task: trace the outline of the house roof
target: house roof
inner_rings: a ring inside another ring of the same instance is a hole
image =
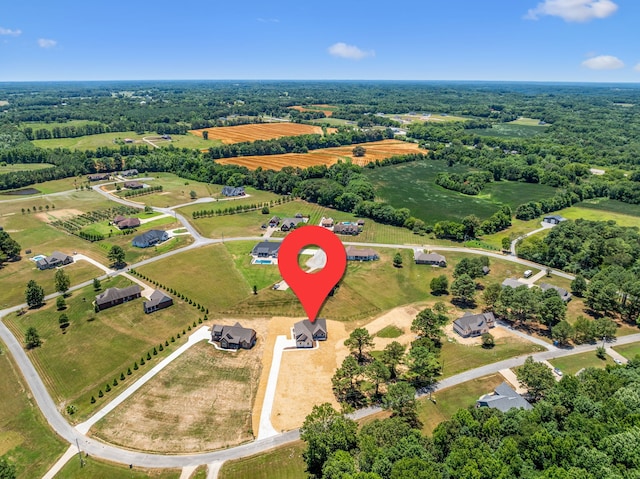
[[[162,230],[149,230],[137,236],[132,240],[135,242],[144,242],[149,243],[155,241],[161,241],[166,232]]]
[[[116,223],[119,228],[132,227],[140,226],[140,220],[137,218],[127,218]]]
[[[294,218],[286,218],[282,220],[282,225],[288,225],[286,226],[296,225],[304,221],[302,217],[296,217]]]
[[[166,302],[173,302],[172,298],[159,290],[155,290],[150,296],[149,301],[144,301],[144,308],[148,308],[156,306]]]
[[[313,323],[307,319],[298,322],[294,324],[294,334],[296,341],[305,341],[308,339],[312,340],[314,335],[321,331],[322,331],[326,337],[327,331],[326,318],[317,318]]]
[[[224,186],[222,190],[222,194],[225,196],[236,196],[243,195],[245,194],[244,187],[240,187]]]
[[[68,255],[58,251],[54,251],[50,256],[46,258],[47,262],[51,262],[51,260],[55,259],[59,261],[64,261],[71,256]]]
[[[333,218],[325,218],[323,217],[321,221],[321,224],[329,224],[333,225],[334,221]]]
[[[527,410],[533,409],[532,405],[521,396],[510,386],[505,382],[496,387],[493,394],[488,394],[483,396],[478,400],[478,404],[497,409],[503,412],[506,412],[512,408],[521,408]]]
[[[227,339],[231,343],[251,343],[256,334],[255,330],[248,328],[242,327],[240,323],[236,322],[234,326],[223,326],[221,338]]]
[[[378,255],[376,251],[370,248],[360,248],[353,246],[348,246],[346,249],[346,254],[349,258],[350,256],[359,257],[370,257]]]
[[[519,281],[519,280],[512,278],[507,278],[501,283],[502,287],[506,287],[517,288],[521,286],[528,286],[528,284]]]
[[[358,232],[359,230],[358,226],[353,224],[349,224],[345,225],[346,224],[336,224],[333,231],[336,233],[347,232]]]
[[[141,289],[139,285],[135,284],[125,288],[109,288],[102,293],[96,296],[96,304],[100,305],[106,303],[124,298],[135,294],[140,293]]]
[[[127,218],[126,217],[122,215],[118,215],[114,217],[113,222],[114,223],[118,223],[123,220]]]
[[[137,188],[145,186],[141,183],[137,181],[126,181],[128,182],[124,182],[124,187],[127,188]]]
[[[255,245],[251,253],[255,255],[260,254],[276,254],[280,247],[281,242],[274,242],[264,241]]]
[[[544,217],[545,221],[547,219],[554,219],[557,221],[567,221],[565,220],[567,219],[560,215],[548,215]]]
[[[566,289],[553,285],[546,283],[542,283],[538,286],[544,291],[545,291],[549,289],[553,289],[557,291],[561,298],[565,299],[566,298],[571,297],[571,293],[569,293]]]
[[[274,215],[274,217],[273,215],[269,221],[270,223],[272,222],[276,222],[276,223],[280,221],[280,217]]]
[[[446,262],[446,258],[442,255],[435,253],[424,253],[424,251],[417,250],[414,254],[414,260],[416,261],[433,262],[438,263],[442,262]]]
[[[495,321],[494,315],[491,311],[487,313],[481,313],[477,314],[465,313],[462,317],[455,320],[454,323],[458,325],[461,329],[465,330],[470,329],[479,329],[483,327],[487,322],[491,322]]]

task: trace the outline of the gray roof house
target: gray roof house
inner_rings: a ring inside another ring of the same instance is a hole
[[[277,226],[280,222],[280,217],[276,216],[273,216],[269,221],[269,226],[273,227]]]
[[[556,224],[557,224],[563,221],[566,221],[566,218],[565,218],[560,215],[549,215],[544,217],[543,222],[547,223]]]
[[[370,248],[358,248],[354,246],[348,246],[346,249],[347,260],[356,261],[369,261],[378,260],[379,257],[376,251]]]
[[[246,195],[244,188],[245,187],[240,187],[224,186],[222,190],[222,195],[228,197],[242,196]]]
[[[254,246],[252,250],[251,254],[256,257],[260,257],[264,258],[269,257],[277,258],[281,242],[276,242],[262,241]]]
[[[513,278],[507,278],[502,282],[501,286],[504,288],[505,287],[517,288],[522,286],[526,286],[528,287],[529,285],[518,280]]]
[[[556,290],[561,298],[564,302],[568,302],[571,298],[572,294],[563,288],[546,283],[542,283],[538,286],[544,291],[548,291],[546,290],[552,289]]]
[[[97,174],[92,174],[87,176],[88,181],[96,181],[107,180],[111,177],[109,173],[99,173]]]
[[[158,230],[149,230],[135,237],[132,242],[133,246],[141,248],[146,248],[162,242],[167,240],[170,237],[166,231]]]
[[[139,174],[139,173],[137,169],[127,169],[129,170],[125,170],[120,173],[123,177],[135,176]]]
[[[414,253],[414,260],[416,264],[426,264],[438,266],[442,267],[446,267],[446,258],[442,255],[435,253],[426,253],[421,250],[416,250]]]
[[[54,251],[51,255],[43,259],[38,260],[36,263],[37,267],[41,270],[49,269],[68,264],[73,263],[74,261],[73,257],[69,255],[62,253],[58,251]]]
[[[255,330],[242,327],[237,321],[234,326],[218,325],[214,325],[212,329],[212,341],[219,342],[221,347],[225,349],[250,349],[255,345],[257,337]]]
[[[322,318],[318,318],[312,324],[308,319],[295,323],[293,330],[293,335],[296,342],[296,348],[309,348],[313,347],[313,341],[325,341],[327,338],[327,330],[326,319]]]
[[[532,405],[521,396],[509,385],[505,382],[504,382],[495,388],[494,393],[485,395],[479,398],[476,403],[476,407],[488,407],[497,409],[503,412],[506,412],[513,408],[519,408],[527,410],[533,409]]]
[[[100,311],[123,303],[137,298],[141,297],[141,289],[139,285],[135,284],[125,288],[109,288],[102,293],[96,296],[95,303]]]
[[[304,219],[301,217],[296,217],[294,218],[286,218],[282,220],[281,225],[281,231],[288,231],[295,228],[299,223],[303,223]]]
[[[159,290],[155,290],[151,295],[148,301],[143,302],[143,308],[144,312],[148,314],[158,310],[166,308],[173,305],[173,299],[169,296]]]
[[[492,312],[482,313],[476,314],[466,313],[460,318],[454,320],[453,325],[454,331],[464,338],[471,337],[476,337],[489,332],[489,329],[495,327],[495,318]]]
[[[136,181],[128,181],[124,182],[123,186],[128,189],[141,189],[145,186],[140,182]]]
[[[114,224],[121,230],[129,228],[135,228],[141,225],[140,219],[136,218],[126,218]]]
[[[355,235],[359,235],[360,229],[357,225],[352,223],[346,224],[342,223],[334,224],[333,231],[334,233],[338,234]]]

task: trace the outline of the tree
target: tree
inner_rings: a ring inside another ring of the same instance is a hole
[[[476,287],[475,281],[467,274],[463,274],[456,279],[455,279],[451,286],[451,293],[457,298],[464,303],[469,304],[474,304],[474,299]]]
[[[343,361],[341,367],[337,369],[332,379],[332,385],[334,393],[339,402],[344,402],[355,407],[360,405],[365,397],[359,389],[360,377],[363,371],[357,360],[353,356],[349,355]]]
[[[422,337],[428,338],[438,343],[440,337],[444,335],[442,328],[448,321],[447,316],[441,313],[436,313],[429,308],[424,308],[414,319],[411,326],[411,331]]]
[[[616,337],[617,326],[616,322],[609,318],[600,318],[595,320],[594,325],[594,334],[597,339],[601,339],[601,338],[605,341],[610,341]]]
[[[203,130],[202,133],[202,137],[204,140],[208,140],[209,136],[209,132],[207,130]]]
[[[422,346],[413,346],[409,352],[406,359],[408,370],[404,376],[410,382],[416,387],[422,387],[431,385],[435,381],[435,377],[440,373],[441,367],[436,355],[426,347]]]
[[[37,331],[35,327],[31,326],[27,330],[25,334],[25,341],[27,349],[32,349],[41,346],[42,342]]]
[[[356,328],[350,335],[348,339],[344,343],[351,351],[351,352],[356,354],[359,363],[362,363],[365,357],[366,352],[374,346],[373,338],[366,328]]]
[[[54,278],[56,291],[64,295],[69,290],[70,284],[70,278],[63,269],[58,269],[55,274]]]
[[[417,404],[415,396],[416,392],[413,386],[404,381],[400,381],[390,386],[383,399],[383,408],[392,411],[392,417],[398,416],[407,420],[409,424],[416,427],[420,424],[417,415]]]
[[[15,465],[7,461],[4,457],[0,457],[0,479],[15,479],[17,476]]]
[[[435,295],[446,294],[448,293],[449,283],[448,279],[446,275],[442,275],[435,277],[431,280],[430,285],[431,292]]]
[[[494,309],[494,308],[500,297],[502,290],[501,285],[497,283],[491,283],[485,287],[482,297],[485,304],[489,309]]]
[[[27,305],[31,308],[37,307],[43,304],[44,296],[44,289],[40,286],[33,280],[30,280],[27,285],[26,289],[25,294]]]
[[[59,317],[59,323],[60,327],[64,329],[64,328],[68,327],[69,323],[69,319],[67,315],[64,313],[62,313]]]
[[[95,291],[99,291],[101,288],[101,283],[99,279],[98,278],[94,278],[93,281],[93,287]]]
[[[377,397],[379,393],[379,387],[380,383],[385,383],[390,379],[391,375],[389,368],[385,364],[382,360],[375,359],[366,367],[364,372],[367,377],[375,386],[375,391],[374,395]]]
[[[306,417],[300,432],[301,439],[306,442],[306,448],[303,453],[308,472],[320,478],[324,464],[334,452],[340,450],[348,452],[355,448],[356,444],[357,422],[340,415],[328,402],[313,407],[312,412]]]
[[[122,247],[117,245],[113,245],[110,250],[108,254],[108,258],[115,267],[119,267],[125,263],[125,252]]]
[[[397,367],[401,362],[405,352],[406,347],[396,341],[394,341],[385,347],[382,353],[381,358],[382,362],[387,366],[390,372],[390,379],[395,379],[397,375]]]
[[[583,297],[586,291],[588,286],[585,279],[581,274],[577,274],[575,278],[571,283],[571,290],[575,295],[579,297]]]
[[[574,340],[576,344],[588,343],[592,342],[596,338],[595,326],[595,322],[592,320],[580,315],[576,320],[574,324]]]
[[[264,214],[268,214],[270,213],[270,209],[268,205],[267,207],[266,205],[262,207],[261,213]]]
[[[56,306],[58,310],[62,310],[66,308],[66,302],[63,296],[58,296],[56,300]]]
[[[550,293],[549,296],[544,297],[543,301],[539,306],[539,312],[540,322],[550,327],[554,326],[565,319],[567,308],[566,304],[560,297],[555,290],[550,289],[544,294]]]
[[[338,450],[328,458],[322,469],[322,479],[343,479],[346,477],[352,477],[356,473],[356,469],[354,457],[346,451]]]
[[[575,330],[571,324],[567,320],[562,320],[551,328],[551,332],[552,338],[560,344],[564,345],[568,344],[569,340],[573,339],[575,335]]]
[[[511,241],[509,237],[503,237],[501,241],[502,250],[506,251],[510,251]]]
[[[483,333],[481,337],[482,343],[482,347],[486,349],[490,349],[494,347],[495,345],[495,340],[494,336],[489,333]]]
[[[521,367],[517,369],[516,375],[521,386],[527,389],[527,393],[532,399],[536,401],[542,398],[555,384],[555,380],[551,369],[543,363],[534,361],[530,355]]]
[[[363,147],[359,145],[355,147],[354,147],[352,151],[354,157],[361,157],[365,155],[366,153],[366,149]]]
[[[258,290],[257,285],[254,285],[253,288],[253,294],[256,295],[258,294]]]
[[[471,239],[476,238],[480,231],[481,220],[477,216],[472,214],[467,216],[468,217],[463,218],[462,223],[464,227],[464,234]]]
[[[401,268],[402,266],[403,261],[402,256],[400,252],[396,252],[393,259],[393,266],[397,268]]]
[[[197,194],[195,190],[191,190],[189,194],[190,194],[190,198],[192,199],[196,199],[197,198]]]

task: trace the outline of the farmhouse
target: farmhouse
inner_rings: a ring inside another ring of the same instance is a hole
[[[242,196],[246,195],[244,188],[245,187],[238,187],[224,186],[222,190],[222,195],[228,197]]]
[[[488,407],[497,409],[503,412],[506,412],[513,408],[519,408],[527,410],[533,409],[530,403],[521,396],[510,386],[505,382],[504,382],[495,388],[494,393],[484,395],[477,400],[476,407]]]
[[[313,341],[325,341],[327,338],[327,330],[326,319],[322,318],[318,318],[312,324],[308,319],[295,323],[293,330],[293,335],[296,342],[296,348],[309,348],[313,347]]]
[[[273,242],[263,241],[254,246],[251,253],[254,256],[260,258],[266,258],[270,257],[273,258],[277,258],[281,242]]]
[[[148,314],[158,310],[166,308],[173,305],[173,299],[169,296],[159,290],[155,290],[151,295],[148,301],[143,302],[143,308],[144,312]]]
[[[446,267],[446,258],[442,255],[435,253],[426,253],[421,250],[416,250],[414,253],[414,258],[415,264],[425,264],[442,267]]]
[[[360,230],[356,224],[350,223],[347,224],[341,223],[334,225],[333,232],[337,234],[354,235],[354,236],[359,234]]]
[[[112,223],[117,226],[121,230],[129,228],[134,228],[140,226],[140,220],[137,218],[125,218],[119,215],[115,217]]]
[[[453,323],[453,327],[454,331],[464,338],[480,336],[481,335],[489,332],[489,329],[495,327],[495,318],[492,312],[476,314],[466,313],[460,318],[456,319]]]
[[[214,325],[212,329],[212,341],[219,342],[221,347],[225,349],[250,349],[255,345],[257,336],[255,330],[242,327],[237,321],[234,326]]]
[[[514,288],[514,289],[522,286],[526,286],[528,287],[529,285],[518,280],[513,278],[508,278],[503,281],[501,285],[503,288],[508,287]]]
[[[269,221],[269,226],[272,227],[277,227],[280,222],[280,218],[277,216],[273,216]]]
[[[166,231],[158,230],[150,230],[140,235],[135,237],[132,242],[133,246],[141,248],[146,248],[162,242],[167,240],[170,237]]]
[[[137,298],[141,297],[141,290],[140,286],[136,284],[125,288],[109,288],[102,293],[96,296],[95,303],[97,307],[100,311],[123,303]]]
[[[358,261],[369,261],[378,260],[379,256],[375,250],[368,248],[359,248],[352,246],[348,246],[346,249],[347,260]]]
[[[88,181],[98,181],[107,180],[110,178],[110,174],[106,173],[102,173],[98,174],[92,174],[87,176]]]
[[[548,215],[550,216],[545,216],[543,220],[544,223],[557,224],[563,221],[566,221],[566,218],[565,218],[560,215]]]
[[[563,288],[546,283],[542,283],[538,286],[544,291],[546,291],[550,289],[553,289],[557,291],[560,297],[564,302],[568,302],[571,298],[572,297],[571,293],[566,290]]]
[[[141,189],[145,186],[143,184],[137,181],[127,181],[126,183],[125,181],[123,186],[128,189]]]
[[[321,226],[327,228],[332,228],[334,225],[334,221],[332,218],[328,218],[322,217],[321,222]]]
[[[41,259],[36,262],[37,267],[41,270],[49,269],[64,265],[66,265],[74,262],[73,257],[69,255],[62,253],[58,251],[54,251],[51,255],[45,258]]]
[[[135,176],[139,174],[139,173],[137,169],[128,169],[130,170],[125,170],[120,173],[120,175],[124,177]]]
[[[282,220],[281,229],[281,231],[285,231],[285,232],[295,228],[298,224],[304,222],[303,218],[302,217],[298,218],[297,217],[295,218],[286,218]]]

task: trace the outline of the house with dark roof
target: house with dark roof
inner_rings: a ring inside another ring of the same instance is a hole
[[[151,295],[148,301],[143,302],[143,309],[146,314],[148,314],[161,309],[164,309],[172,305],[173,305],[173,299],[169,296],[159,290],[155,290]]]
[[[254,246],[252,250],[251,255],[260,258],[277,258],[281,242],[276,242],[262,241]]]
[[[45,258],[41,259],[36,262],[37,267],[41,270],[49,269],[73,263],[74,261],[73,257],[69,255],[62,253],[58,251],[54,251],[51,255]]]
[[[244,188],[245,187],[240,187],[224,186],[222,190],[222,195],[227,197],[231,197],[242,196],[246,195]]]
[[[544,217],[543,222],[546,223],[557,224],[563,221],[566,221],[566,218],[565,218],[560,215],[549,215]]]
[[[137,169],[128,169],[130,170],[125,170],[120,173],[120,175],[124,177],[135,176],[139,174],[139,173]]]
[[[132,242],[133,246],[141,248],[147,248],[167,240],[169,239],[169,235],[166,231],[158,230],[149,230],[135,237]]]
[[[481,335],[489,332],[489,329],[495,327],[495,318],[493,312],[473,314],[467,312],[460,318],[454,320],[453,325],[454,331],[464,338],[481,336]]]
[[[88,181],[98,181],[107,180],[111,177],[109,173],[99,173],[97,174],[92,174],[87,176]]]
[[[360,230],[357,225],[352,223],[346,224],[342,223],[334,224],[333,232],[337,234],[350,235],[354,236],[359,234]]]
[[[285,231],[285,232],[295,228],[299,223],[303,223],[304,221],[305,220],[301,217],[299,218],[295,217],[297,218],[286,218],[282,220],[281,225],[281,231]]]
[[[318,318],[313,323],[307,319],[294,324],[293,333],[297,348],[309,348],[313,347],[313,341],[323,341],[327,340],[327,330],[326,319],[322,318]]]
[[[123,186],[128,189],[141,189],[145,186],[143,184],[137,181],[126,181],[128,182],[124,182]]]
[[[97,307],[100,311],[129,301],[141,297],[141,289],[139,285],[136,284],[125,288],[109,288],[102,293],[96,296],[95,303]]]
[[[356,261],[371,261],[378,260],[379,257],[376,251],[370,248],[358,248],[354,246],[348,246],[345,250],[346,252],[347,260]]]
[[[505,382],[496,387],[493,393],[484,395],[477,400],[476,407],[488,407],[497,409],[503,412],[506,412],[513,408],[519,408],[527,410],[533,409],[532,405],[520,395],[509,385]]]
[[[134,228],[139,227],[141,223],[139,218],[126,218],[114,224],[121,230],[129,228]]]
[[[526,283],[524,283],[514,278],[506,278],[501,284],[502,288],[509,287],[513,288],[515,289],[522,286],[530,286]]]
[[[270,227],[277,227],[280,222],[280,218],[277,216],[273,216],[268,222]]]
[[[544,291],[548,291],[546,290],[552,289],[556,290],[563,301],[566,302],[570,301],[572,297],[572,294],[563,288],[546,283],[542,283],[538,286]]]
[[[414,253],[414,258],[415,264],[425,264],[429,265],[442,267],[446,267],[446,258],[442,255],[435,253],[426,253],[421,250],[416,250]]]
[[[256,331],[252,329],[242,327],[237,321],[234,326],[218,325],[214,325],[212,329],[212,342],[218,342],[223,349],[250,349],[255,345],[257,337]]]

